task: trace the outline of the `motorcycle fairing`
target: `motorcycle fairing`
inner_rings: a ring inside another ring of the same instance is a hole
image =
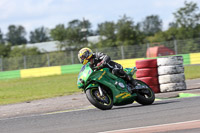
[[[129,93],[127,89],[127,85],[124,80],[116,76],[111,73],[110,72],[108,68],[104,68],[98,71],[94,71],[89,67],[89,63],[88,63],[84,66],[83,66],[79,74],[77,83],[79,88],[83,88],[84,90],[85,91],[90,88],[94,88],[100,86],[105,86],[110,89],[111,93],[112,91],[113,104],[116,105],[123,105],[131,103],[135,100],[136,96],[136,95],[134,92],[133,94]],[[126,69],[129,74],[132,74],[134,69],[130,68]],[[123,88],[116,83],[120,83],[124,85],[124,88]]]

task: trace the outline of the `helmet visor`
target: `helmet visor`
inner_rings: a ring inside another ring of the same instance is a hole
[[[81,55],[83,56],[80,56],[80,62],[83,63],[86,58],[85,55]]]
[[[85,55],[81,55],[81,57],[79,54],[79,60],[82,64],[86,58],[86,56]]]

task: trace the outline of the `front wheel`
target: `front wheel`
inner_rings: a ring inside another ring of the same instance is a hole
[[[138,86],[139,85],[140,85],[144,87],[145,88],[142,88],[138,90],[137,90],[136,94],[137,92],[137,96],[136,101],[141,104],[144,105],[149,105],[153,103],[155,99],[155,95],[152,89],[145,83],[139,80],[136,80]]]
[[[107,92],[103,90],[103,96],[100,96],[100,94],[98,88],[88,88],[90,89],[86,90],[86,94],[87,98],[90,102],[92,104],[99,109],[103,110],[107,110],[112,108],[113,106],[113,101],[111,97],[109,96]]]

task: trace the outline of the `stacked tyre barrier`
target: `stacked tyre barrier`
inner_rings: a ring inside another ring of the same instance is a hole
[[[155,93],[156,93],[160,92],[158,78],[158,74],[157,59],[148,59],[146,60],[142,60],[136,61],[136,66],[138,70],[137,69],[136,75],[137,79],[142,81],[144,82],[152,88]]]
[[[158,76],[160,87],[160,92],[164,92],[173,91],[182,90],[186,89],[185,77],[184,73],[183,58],[182,56],[170,56],[172,57],[167,57],[159,58],[157,59],[158,71]]]
[[[185,90],[186,88],[185,77],[184,73],[183,58],[182,56],[171,56],[169,57],[164,57],[156,59],[149,59],[136,61],[136,66],[138,70],[136,73],[136,78],[144,82],[152,88],[155,93],[164,92],[174,91],[181,90]]]

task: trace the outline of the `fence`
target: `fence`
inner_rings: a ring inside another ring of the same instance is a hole
[[[107,54],[114,60],[124,59],[139,58],[145,58],[147,54],[149,54],[156,51],[148,51],[148,53],[147,53],[147,49],[151,47],[160,46],[164,46],[173,51],[174,51],[174,54],[184,54],[200,52],[200,38],[196,39],[184,40],[177,40],[165,42],[147,44],[139,45],[131,45],[111,47],[99,48],[94,48],[93,51],[99,51]],[[55,66],[66,65],[75,64],[79,64],[78,58],[77,57],[78,51],[70,51],[66,52],[56,52],[43,54],[39,55],[29,56],[14,57],[6,58],[0,58],[0,71],[17,70],[22,69],[35,68],[42,67]],[[167,49],[166,51],[162,51],[164,52],[168,52]],[[157,55],[160,56],[162,55]]]

